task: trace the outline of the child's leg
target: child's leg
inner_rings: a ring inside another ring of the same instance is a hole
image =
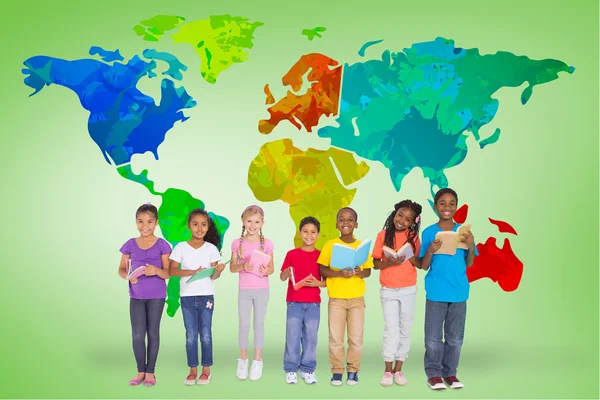
[[[145,300],[130,298],[130,318],[132,330],[132,341],[134,354],[136,361],[138,372],[143,374],[146,370],[146,346],[145,342],[147,317],[146,319],[146,311]]]
[[[444,341],[442,365],[442,377],[456,376],[459,359],[464,336],[465,323],[466,317],[466,301],[457,303],[449,303],[448,311],[445,319],[444,332]]]
[[[255,360],[261,360],[262,350],[264,346],[264,324],[267,308],[269,296],[269,288],[264,288],[262,289],[255,289],[254,309],[253,322],[254,336]]]
[[[402,367],[402,363],[407,359],[409,353],[411,341],[411,331],[414,320],[415,311],[416,287],[402,288],[398,292],[398,300],[400,305],[399,316],[399,340],[395,355],[396,365],[394,372],[400,371]]]
[[[248,339],[250,327],[250,321],[253,299],[251,295],[251,290],[245,289],[240,289],[238,297],[238,317],[239,321],[238,342],[240,350],[240,358],[245,360],[247,357]]]
[[[383,287],[380,290],[380,296],[382,307],[384,320],[383,345],[382,355],[385,363],[386,372],[392,372],[392,363],[394,360],[399,346],[398,327],[400,323],[400,303],[397,295],[398,291],[397,289],[390,289]]]
[[[181,307],[186,334],[186,347],[187,361],[188,365],[191,369],[195,370],[199,364],[198,359],[198,319],[197,302],[198,304],[197,296],[185,296],[180,298]],[[195,373],[198,371],[191,371]]]
[[[347,368],[348,372],[359,372],[360,368],[360,362],[362,353],[365,313],[365,308],[364,297],[359,297],[361,298],[349,299],[349,305],[347,321],[348,321],[348,345]]]
[[[329,357],[330,365],[332,365],[331,372],[334,374],[338,373],[340,374],[344,372],[344,337],[346,325],[346,318],[347,314],[346,305],[347,299],[342,299],[330,298],[328,305],[329,348]]]
[[[311,373],[315,371],[317,363],[316,358],[316,352],[318,337],[318,330],[320,322],[320,303],[304,303],[304,307],[302,325],[302,352],[300,366],[301,371]]]
[[[147,301],[146,305],[147,319],[148,348],[147,355],[146,373],[150,374],[154,374],[155,366],[158,354],[160,342],[160,323],[165,303],[165,299],[152,299]]]
[[[200,340],[202,353],[201,358],[203,367],[209,367],[213,365],[213,355],[212,332],[212,321],[214,309],[214,296],[210,295],[211,296],[200,296],[200,303],[198,315],[198,323],[200,331]]]
[[[287,303],[286,324],[286,339],[284,355],[284,370],[286,373],[293,372],[297,372],[300,366],[300,354],[301,350],[300,346],[301,342],[302,324],[302,313],[303,303],[292,302]]]
[[[442,342],[443,328],[444,321],[447,313],[449,303],[437,302],[426,300],[425,322],[424,326],[425,330],[425,348],[424,365],[427,378],[438,377],[442,377],[442,360],[444,352],[444,346]]]

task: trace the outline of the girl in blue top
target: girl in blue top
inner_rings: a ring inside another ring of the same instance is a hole
[[[423,230],[422,243],[419,256],[422,270],[429,270],[425,278],[426,302],[425,325],[425,370],[430,388],[436,390],[446,389],[446,385],[454,389],[459,389],[465,386],[457,379],[456,374],[463,340],[466,315],[466,304],[469,294],[469,284],[466,274],[466,268],[472,265],[477,252],[471,231],[461,239],[467,245],[468,251],[457,247],[455,255],[434,254],[443,244],[435,235],[442,231],[457,231],[460,225],[454,222],[453,217],[457,209],[458,198],[456,192],[448,187],[438,191],[434,198],[434,209],[439,217],[439,221]]]

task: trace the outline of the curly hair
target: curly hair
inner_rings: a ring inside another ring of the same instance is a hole
[[[386,220],[383,228],[385,231],[385,237],[384,242],[385,246],[396,249],[395,238],[396,229],[394,223],[394,219],[397,213],[400,208],[408,208],[415,213],[415,221],[408,229],[408,241],[411,245],[414,251],[416,251],[416,245],[415,240],[418,236],[421,222],[420,219],[420,215],[422,211],[422,205],[407,199],[395,204],[394,211],[390,214]]]
[[[205,210],[198,208],[190,211],[188,218],[188,226],[193,218],[198,215],[202,215],[206,217],[208,224],[208,229],[204,237],[204,241],[211,243],[219,249],[221,244],[221,239],[214,222],[207,212]]]

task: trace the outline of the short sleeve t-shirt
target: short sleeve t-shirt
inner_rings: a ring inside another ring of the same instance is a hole
[[[431,301],[442,302],[462,302],[467,300],[469,296],[470,286],[466,274],[466,258],[469,251],[458,248],[454,256],[442,254],[433,254],[429,270],[425,278],[425,282],[426,298]],[[430,245],[434,241],[437,233],[443,231],[436,223],[424,229],[422,236],[422,244],[419,256],[422,259]],[[452,230],[456,232],[461,225],[456,223]],[[474,249],[476,257],[478,254],[476,246]]]
[[[417,280],[417,273],[416,269],[409,260],[405,260],[401,265],[396,265],[382,269],[380,272],[380,285],[387,288],[400,288],[416,286]],[[382,259],[386,260],[385,254],[382,249],[385,244],[385,230],[381,230],[377,236],[372,253],[372,257],[376,259]],[[399,250],[408,240],[408,230],[395,233],[394,250]],[[413,249],[415,256],[419,257],[420,245],[420,241],[417,236],[414,241],[416,249]]]
[[[141,249],[138,245],[136,239],[132,238],[127,241],[120,249],[121,253],[130,257],[132,270],[147,264],[152,265],[160,269],[163,269],[162,260],[162,255],[171,253],[171,247],[164,239],[159,238],[152,247],[145,249]],[[133,284],[129,281],[129,293],[131,298],[147,300],[148,299],[161,299],[166,298],[166,285],[165,280],[157,276],[149,276],[141,275],[138,279],[137,283]]]
[[[256,289],[269,288],[268,276],[264,276],[260,277],[252,273],[243,270],[239,272],[239,289]],[[260,251],[261,246],[260,242],[252,242],[242,241],[242,255],[245,262],[249,262],[253,251],[256,250]],[[272,255],[274,249],[273,244],[271,241],[265,238],[262,252],[268,255]],[[240,238],[233,240],[231,248],[233,253],[237,255],[240,244]],[[238,258],[238,263],[242,263],[241,262]]]
[[[209,268],[211,264],[220,260],[221,256],[216,246],[206,241],[200,248],[196,249],[191,246],[186,242],[180,242],[175,247],[170,257],[170,259],[179,263],[182,270],[196,270],[200,267],[205,268]],[[199,279],[191,283],[186,282],[192,277],[190,276],[180,278],[180,297],[197,296],[203,296],[214,295],[214,281],[210,278]]]
[[[311,274],[317,280],[322,280],[317,262],[320,252],[316,249],[310,252],[302,250],[301,248],[296,248],[287,253],[282,265],[281,272],[290,267],[293,268],[295,280],[299,281],[305,278]],[[294,290],[291,279],[288,279],[288,286],[286,298],[286,302],[294,302],[317,303],[321,303],[320,287],[302,287],[298,290]]]
[[[328,291],[329,298],[349,299],[362,297],[366,291],[366,284],[364,278],[353,276],[348,278],[342,277],[327,278],[326,283]],[[356,240],[352,243],[343,242],[339,237],[326,242],[322,249],[317,262],[322,265],[330,267],[333,245],[337,243],[346,245],[356,249],[362,241]],[[361,269],[366,269],[373,268],[373,263],[372,258],[369,257],[365,263],[361,266]],[[338,270],[338,269],[331,267],[332,270]]]

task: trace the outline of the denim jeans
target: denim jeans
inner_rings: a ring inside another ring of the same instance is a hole
[[[202,353],[202,366],[211,366],[213,362],[212,329],[212,320],[214,309],[214,295],[206,296],[185,296],[180,298],[181,306],[186,334],[186,349],[188,365],[191,369],[199,365],[198,358],[198,336],[200,336],[201,349]]]
[[[300,369],[302,372],[311,373],[315,371],[317,363],[316,360],[316,351],[318,336],[318,331],[320,320],[320,303],[287,302],[287,309],[286,332],[286,340],[284,356],[284,372],[296,372]]]
[[[154,373],[160,342],[160,323],[165,303],[165,299],[140,299],[130,298],[130,318],[132,330],[132,338],[134,354],[136,361],[138,372]],[[146,335],[149,340],[146,347]]]
[[[450,302],[437,302],[426,300],[425,327],[425,346],[426,350],[424,358],[424,365],[427,378],[456,376],[464,334],[466,315],[466,301],[454,303]]]

